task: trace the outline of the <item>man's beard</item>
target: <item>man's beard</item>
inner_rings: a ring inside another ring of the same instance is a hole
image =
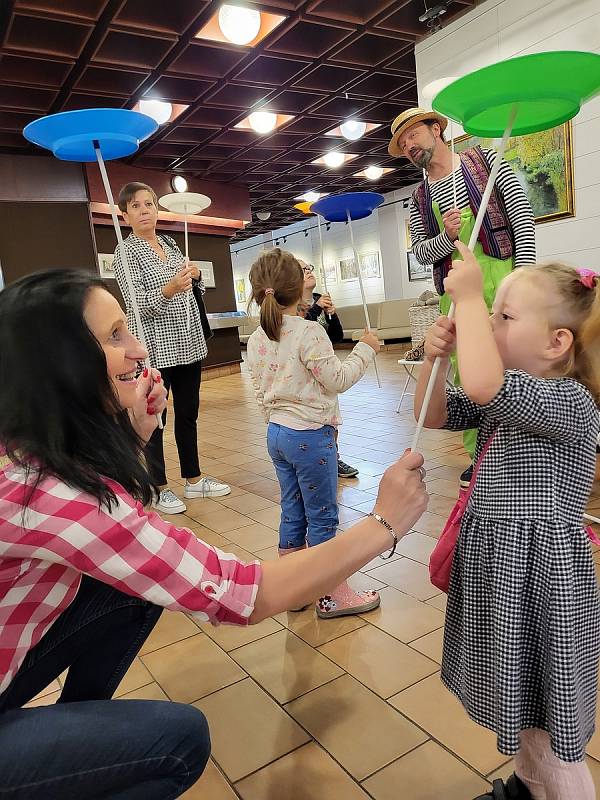
[[[422,169],[427,169],[427,168],[433,157],[434,152],[434,148],[414,148],[418,151],[415,155],[409,154],[410,160],[417,166]]]

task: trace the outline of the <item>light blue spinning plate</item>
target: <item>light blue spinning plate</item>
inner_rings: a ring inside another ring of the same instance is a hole
[[[112,160],[129,156],[136,152],[141,142],[153,134],[159,127],[157,122],[149,116],[135,111],[123,109],[99,108],[77,110],[59,113],[43,117],[28,124],[23,131],[25,138],[37,145],[51,151],[58,159],[70,161],[93,162],[97,160],[94,144],[98,145],[104,160]]]
[[[346,222],[349,214],[351,220],[358,220],[368,217],[379,206],[384,202],[384,196],[378,193],[364,191],[366,192],[351,192],[328,196],[312,204],[311,210],[322,216],[329,222]]]

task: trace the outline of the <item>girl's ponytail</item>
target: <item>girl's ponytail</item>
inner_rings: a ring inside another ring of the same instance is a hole
[[[262,254],[252,266],[249,277],[252,288],[249,305],[254,301],[260,306],[260,324],[267,337],[273,341],[279,341],[283,322],[283,310],[300,301],[303,290],[304,278],[303,271],[299,263],[291,253],[276,248]]]

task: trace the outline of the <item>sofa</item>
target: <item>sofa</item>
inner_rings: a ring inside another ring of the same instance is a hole
[[[415,298],[392,300],[367,304],[372,327],[381,341],[400,339],[411,339],[411,331],[408,310],[415,302]],[[362,305],[341,307],[337,309],[344,333],[344,340],[353,341],[359,341],[365,328],[364,310]],[[239,327],[240,342],[246,345],[250,335],[254,332],[259,325],[259,318],[248,316]]]
[[[411,333],[408,310],[415,302],[414,298],[368,303],[369,315],[373,329],[381,341],[397,339],[410,339]],[[355,341],[359,340],[365,327],[363,305],[339,308],[338,312],[344,331],[344,339]]]

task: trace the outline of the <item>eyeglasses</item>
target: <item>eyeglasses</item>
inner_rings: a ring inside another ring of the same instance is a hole
[[[315,268],[311,265],[307,265],[303,267],[303,269],[304,273],[309,274],[313,273]]]

